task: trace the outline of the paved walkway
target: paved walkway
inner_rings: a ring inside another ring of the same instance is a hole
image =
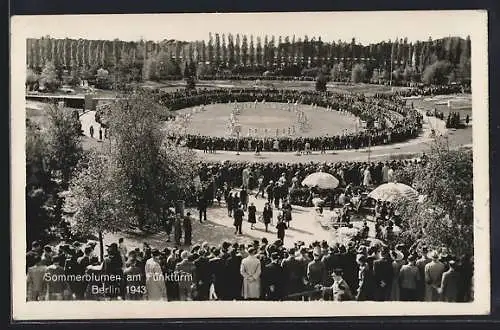
[[[227,216],[227,211],[223,201],[221,206],[213,206],[207,210],[207,222],[199,223],[196,209],[190,209],[193,219],[193,244],[200,244],[206,241],[211,244],[220,244],[224,241],[232,242],[247,243],[266,237],[270,243],[277,239],[277,235],[275,226],[278,211],[273,209],[273,225],[269,225],[269,232],[265,232],[264,224],[260,222],[255,223],[255,229],[251,230],[250,225],[247,221],[247,211],[245,215],[242,231],[243,235],[234,235],[233,218]],[[327,219],[331,214],[330,210],[325,210],[322,218],[317,216],[314,208],[293,206],[291,228],[286,230],[284,243],[286,247],[291,247],[295,241],[303,241],[307,244],[316,240],[325,240],[330,243],[334,242],[347,242],[349,235],[346,228],[337,230],[323,227],[321,223],[327,223]],[[147,234],[140,232],[121,232],[114,234],[105,234],[104,239],[105,244],[118,241],[118,237],[123,237],[128,248],[140,247],[144,241],[157,248],[172,247],[174,243],[168,242],[166,233]],[[257,209],[257,219],[262,212],[266,199],[250,196],[249,201],[254,203]],[[371,237],[375,235],[374,223],[368,222]],[[362,227],[362,221],[353,221],[354,228]]]
[[[82,124],[82,129],[85,135],[89,137],[90,137],[90,126],[93,126],[94,130],[94,137],[95,139],[99,139],[99,130],[101,127],[100,123],[96,122],[95,119],[95,111],[88,111],[80,115],[80,120]],[[103,133],[103,139],[104,137],[104,131]]]

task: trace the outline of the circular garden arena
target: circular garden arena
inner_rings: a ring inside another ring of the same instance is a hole
[[[246,88],[248,89],[224,89],[198,90],[189,92],[157,93],[158,102],[165,108],[165,125],[172,140],[181,142],[189,148],[205,150],[246,151],[269,151],[332,150],[358,149],[363,147],[403,142],[418,136],[422,128],[422,114],[406,104],[405,100],[395,95],[385,94],[367,96],[360,94],[289,90]]]
[[[246,102],[238,103],[211,104],[204,106],[191,107],[176,111],[177,115],[187,115],[191,117],[186,121],[186,134],[219,137],[226,137],[231,136],[231,115],[233,114],[234,121],[241,126],[240,136],[248,136],[264,138],[279,136],[312,137],[332,135],[338,135],[362,129],[361,124],[356,117],[348,112],[343,112],[323,107],[308,105],[271,102],[266,103],[260,102]]]

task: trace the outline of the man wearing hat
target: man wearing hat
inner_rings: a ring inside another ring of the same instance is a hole
[[[445,270],[445,265],[439,261],[439,255],[437,251],[433,251],[430,256],[432,261],[427,264],[424,269],[425,273],[425,301],[440,301],[440,295],[437,289],[441,286],[442,276]]]
[[[284,277],[284,283],[283,287],[284,291],[284,295],[293,294],[304,290],[304,277],[305,269],[304,264],[300,262],[297,258],[299,254],[297,253],[295,248],[290,248],[288,257],[282,261],[282,265]],[[296,297],[293,299],[298,299],[301,297]]]
[[[211,278],[211,284],[213,285],[215,293],[218,299],[225,300],[227,295],[226,293],[225,272],[225,259],[222,259],[221,252],[219,248],[213,248],[212,251],[211,256],[209,259],[209,266]]]
[[[239,247],[238,243],[234,243],[230,251],[225,263],[226,281],[226,287],[227,299],[232,300],[241,298],[242,282],[242,275],[241,277],[240,269],[242,258],[238,251]]]
[[[143,275],[142,270],[139,266],[137,260],[137,253],[134,249],[128,253],[127,266],[124,271],[124,286],[125,290],[124,297],[127,300],[142,300],[144,294],[146,294],[145,280]]]
[[[235,234],[237,234],[241,235],[242,233],[242,226],[244,214],[244,212],[240,205],[234,211],[234,223],[233,223],[235,227]]]
[[[263,276],[264,296],[266,300],[281,300],[283,296],[283,279],[284,275],[283,270],[279,262],[279,253],[274,251],[271,255],[271,262],[264,267]]]
[[[37,260],[41,258],[42,249],[40,244],[37,240],[32,242],[31,250],[26,253],[26,273],[30,267],[34,266],[37,262]]]
[[[391,301],[399,301],[400,299],[400,284],[399,280],[400,272],[401,267],[405,264],[404,255],[401,251],[395,249],[390,251],[390,253],[393,260],[392,264],[394,273],[392,284],[391,295]]]
[[[198,300],[208,300],[211,281],[211,277],[210,266],[208,257],[210,253],[204,249],[199,250],[199,256],[194,262],[195,267],[195,271],[196,285],[198,293]]]
[[[338,252],[336,248],[337,247],[328,247],[328,252],[327,254],[323,256],[322,261],[323,262],[325,266],[326,272],[331,274],[333,271],[335,267],[339,265],[339,255],[336,253]],[[327,279],[327,285],[331,285],[333,280],[334,279],[331,278]]]
[[[104,257],[102,270],[104,275],[109,275],[105,277],[110,280],[105,281],[106,296],[111,299],[115,299],[122,294],[121,291],[121,280],[123,276],[122,268],[123,266],[122,260],[119,252],[117,243],[113,243],[107,246],[107,256]]]
[[[274,189],[274,184],[273,180],[270,180],[268,186],[265,188],[267,196],[268,202],[269,204],[273,204],[272,203],[274,196],[273,197]]]
[[[92,247],[87,245],[84,249],[84,255],[78,258],[77,260],[78,270],[81,275],[85,274],[86,269],[89,264],[90,266],[90,260],[92,256],[93,249]],[[76,298],[76,299],[80,300],[84,299],[84,294],[88,283],[86,281],[82,280],[82,281],[77,282],[77,287],[75,291],[74,291]]]
[[[372,268],[367,261],[367,257],[362,254],[358,254],[357,258],[357,262],[359,266],[359,271],[358,276],[359,282],[358,287],[358,291],[356,296],[356,300],[361,301],[373,300],[374,298],[375,284],[375,280],[373,275]]]
[[[419,279],[417,287],[417,299],[420,301],[425,301],[425,266],[433,260],[427,256],[429,252],[427,246],[422,246],[421,251],[421,257],[416,261],[416,265],[419,270]]]
[[[378,301],[389,301],[391,293],[393,276],[394,276],[393,271],[392,262],[388,248],[384,248],[382,252],[382,258],[378,260],[374,261],[374,266],[373,264],[375,283],[376,287],[375,294],[376,292],[375,299]]]
[[[266,232],[268,231],[268,227],[269,223],[272,223],[273,211],[272,207],[271,207],[269,202],[266,202],[262,214],[263,220],[263,224],[264,222]]]
[[[459,302],[459,290],[462,280],[460,273],[457,269],[457,264],[453,259],[448,262],[449,266],[449,270],[443,273],[442,278],[441,285],[438,291],[441,295],[442,300],[446,302]]]
[[[319,287],[323,292],[323,297],[327,298],[331,298],[335,301],[345,301],[352,300],[353,296],[350,288],[347,282],[342,277],[343,272],[342,268],[336,267],[331,274],[333,280],[333,284],[329,287],[319,286]]]

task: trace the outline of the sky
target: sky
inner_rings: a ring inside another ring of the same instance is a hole
[[[409,42],[420,40],[435,39],[448,36],[456,36],[465,37],[471,34],[469,29],[471,20],[480,18],[479,11],[394,11],[392,12],[347,12],[271,13],[237,13],[160,14],[108,15],[80,15],[32,16],[14,17],[14,22],[19,24],[25,37],[39,37],[49,35],[55,38],[74,38],[110,40],[117,38],[122,40],[135,41],[141,39],[157,41],[168,39],[174,39],[186,41],[207,40],[209,32],[217,33],[248,34],[262,37],[266,35],[303,37],[308,34],[309,39],[320,36],[324,42],[328,42],[340,40],[349,41],[354,37],[363,44],[375,43],[384,40],[407,37]]]

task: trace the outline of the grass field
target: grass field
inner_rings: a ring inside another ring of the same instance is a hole
[[[283,128],[288,135],[288,127],[295,126],[296,136],[320,136],[341,134],[343,130],[354,131],[356,128],[356,118],[351,116],[343,115],[339,112],[335,111],[328,111],[324,108],[313,108],[308,105],[298,106],[298,109],[304,112],[310,125],[308,129],[303,131],[299,129],[296,112],[286,110],[286,104],[280,103],[259,103],[254,107],[254,103],[239,103],[240,113],[237,117],[242,127],[241,132],[242,136],[247,136],[250,129],[258,129],[257,133],[252,135],[262,137],[266,136],[266,128],[268,131],[267,136],[275,136],[277,128],[280,135],[283,135]],[[187,132],[191,134],[197,134],[215,136],[227,136],[228,133],[227,128],[231,112],[234,108],[234,104],[214,104],[205,106],[205,111],[201,111],[193,114],[192,112],[193,108],[182,109],[176,112],[180,114],[184,114],[192,113],[192,116]],[[285,110],[281,109],[285,106]]]
[[[409,103],[413,102],[414,107],[420,109],[427,111],[436,109],[446,115],[450,112],[459,112],[462,118],[468,114],[471,119],[472,117],[472,96],[469,94],[458,94],[456,95],[440,95],[432,97],[424,97],[412,99],[407,100]],[[451,101],[451,107],[448,107],[448,101]]]

